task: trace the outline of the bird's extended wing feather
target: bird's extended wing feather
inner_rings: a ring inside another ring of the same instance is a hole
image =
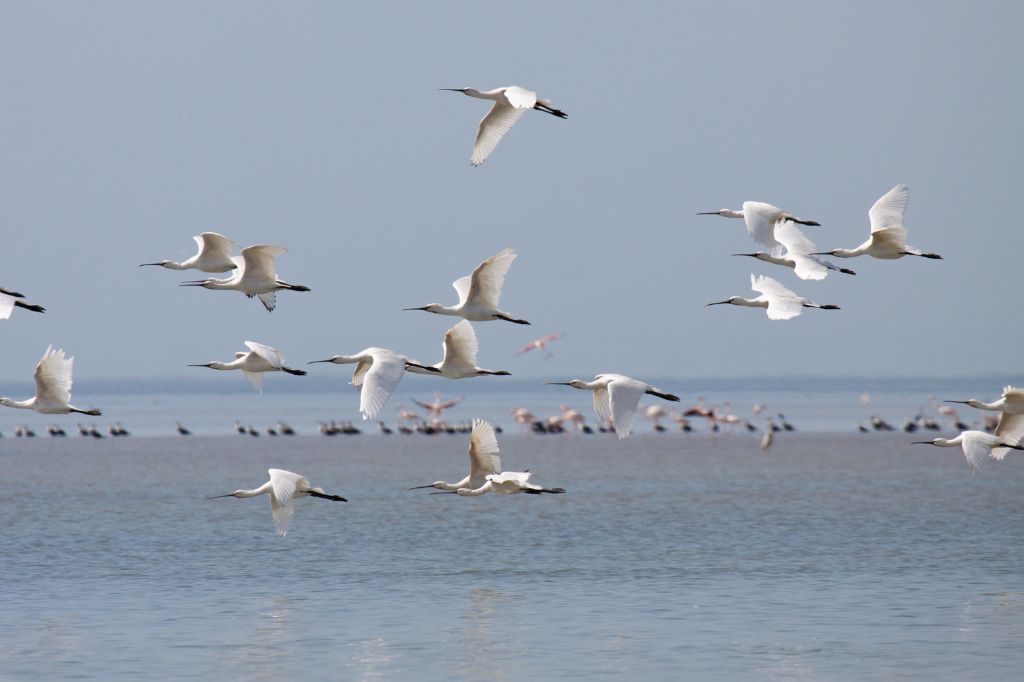
[[[250,383],[256,391],[262,393],[262,385],[263,375],[259,372],[253,372],[242,370],[242,372],[245,377]]]
[[[1000,442],[1004,442],[1016,445],[1024,444],[1024,414],[1002,412],[998,423],[994,433],[999,438]],[[1003,447],[997,447],[992,449],[991,455],[994,459],[1001,460],[1005,457],[1010,448]]]
[[[756,276],[751,274],[751,289],[764,295],[768,302],[767,315],[771,320],[782,320],[789,319],[798,315],[802,312],[803,300],[793,292],[787,289],[777,281],[767,276]]]
[[[378,349],[373,355],[373,363],[363,378],[360,403],[360,410],[365,420],[373,419],[386,403],[399,384],[405,371],[406,359],[393,352],[382,349]]]
[[[776,238],[786,249],[785,257],[794,261],[795,265],[794,269],[795,273],[800,279],[809,280],[823,280],[827,275],[827,267],[818,259],[809,255],[816,250],[812,241],[789,219],[776,224],[774,233]]]
[[[287,253],[287,249],[281,246],[263,245],[254,245],[241,250],[241,255],[245,263],[245,278],[252,280],[277,280],[275,260],[277,256]]]
[[[875,202],[869,211],[869,216],[872,233],[884,228],[903,227],[905,213],[909,198],[909,187],[904,184],[898,184]]]
[[[1004,388],[1002,396],[1005,400],[1005,405],[1008,411],[1017,412],[1024,412],[1024,389],[1019,389],[1009,385]]]
[[[517,255],[511,247],[507,247],[498,253],[486,259],[476,267],[471,275],[471,286],[467,300],[470,304],[493,308],[498,307],[504,281],[511,265]]]
[[[19,299],[0,292],[0,320],[4,320],[9,319],[15,306],[14,304]]]
[[[469,295],[472,279],[471,274],[458,279],[451,284],[456,291],[459,298],[459,306],[465,303]]]
[[[72,384],[73,358],[66,357],[63,349],[55,350],[50,345],[37,365],[34,373],[37,402],[43,404],[67,405],[70,400]]]
[[[257,342],[249,341],[243,343],[253,352],[267,362],[270,366],[280,368],[284,363],[284,356],[279,350]]]
[[[963,433],[961,446],[967,461],[973,470],[977,471],[984,463],[986,457],[992,454],[992,450],[989,440],[991,436],[982,432],[967,431]]]
[[[272,312],[276,307],[276,291],[272,291],[256,295],[268,312]]]
[[[293,497],[297,489],[306,489],[310,488],[308,480],[298,474],[289,471],[277,469],[270,469],[269,471],[272,487],[270,498],[273,517],[278,533],[284,536],[287,532],[289,523],[294,513],[294,508],[292,504]]]
[[[520,109],[530,109],[534,107],[538,100],[535,92],[526,89],[519,86],[509,86],[504,89],[504,95],[509,104],[513,107]]]
[[[597,388],[593,391],[593,404],[595,412],[601,425],[605,424],[610,420],[612,415],[608,392],[607,388],[602,386]]]
[[[443,343],[444,356],[443,361],[446,366],[474,369],[476,365],[478,350],[478,341],[474,329],[468,320],[462,320],[447,331]]]
[[[471,469],[469,487],[473,488],[481,486],[488,475],[498,474],[502,471],[498,445],[493,427],[490,423],[480,419],[474,419],[469,449]]]
[[[629,435],[638,407],[641,398],[646,388],[644,384],[635,380],[623,378],[611,381],[608,386],[608,392],[612,415],[613,425],[620,440],[625,438]]]
[[[484,116],[479,125],[478,131],[471,158],[471,164],[477,166],[484,162],[493,151],[504,136],[526,111],[526,109],[518,108],[504,102],[496,101],[488,113]]]
[[[226,260],[231,260],[231,252],[234,242],[218,233],[212,232],[204,232],[194,237],[198,245],[200,255],[209,259],[216,258]]]
[[[783,249],[781,244],[775,237],[775,226],[776,218],[781,212],[779,208],[770,204],[759,202],[748,201],[743,203],[743,216],[748,232],[755,242],[762,245],[768,249],[770,254],[777,257],[781,255]]]

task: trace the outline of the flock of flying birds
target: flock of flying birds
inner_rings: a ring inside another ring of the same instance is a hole
[[[499,308],[502,285],[517,253],[507,247],[453,283],[459,301],[450,307],[436,303],[407,309],[463,318],[445,333],[443,360],[428,366],[386,348],[370,347],[351,355],[336,355],[313,363],[356,364],[351,384],[360,390],[359,410],[365,420],[375,419],[407,371],[453,379],[510,374],[506,371],[477,367],[478,340],[470,322],[503,321],[524,326],[531,323]],[[942,257],[908,245],[904,218],[910,189],[901,183],[877,200],[869,211],[870,236],[857,248],[819,252],[796,225],[818,226],[815,221],[801,219],[770,204],[747,201],[739,211],[727,209],[702,214],[744,219],[749,235],[768,251],[738,254],[792,269],[801,280],[822,280],[831,271],[854,275],[853,271],[829,262],[822,257],[897,259],[909,255],[938,260]],[[184,282],[180,285],[239,292],[259,299],[268,312],[275,310],[277,291],[310,292],[310,288],[278,278],[275,258],[288,252],[284,247],[260,244],[243,248],[238,256],[231,255],[234,242],[212,231],[194,237],[200,250],[184,262],[165,260],[142,265],[230,275]],[[494,427],[476,418],[470,435],[470,473],[457,483],[439,481],[423,487],[457,495],[565,493],[563,488],[546,488],[530,482],[531,471],[502,471]],[[986,457],[1002,459],[1010,448],[1024,451],[1024,391],[1007,386],[1001,399],[989,404],[974,399],[959,401],[976,408],[1002,412],[994,434],[968,430],[953,438],[921,442],[943,447],[961,446],[970,465],[976,469]],[[525,88],[511,86],[487,91],[470,88],[444,88],[494,103],[479,125],[470,161],[475,167],[484,162],[519,118],[531,108],[564,119],[568,116]],[[588,381],[549,382],[592,392],[594,409],[601,423],[611,423],[619,439],[628,438],[641,398],[647,394],[678,403],[679,397],[622,374],[603,373]],[[70,403],[73,359],[49,346],[35,369],[36,396],[20,401],[0,397],[0,405],[50,414],[80,413],[99,416],[100,410],[78,408]],[[268,494],[277,531],[284,536],[294,511],[293,500],[309,496],[335,501],[347,501],[313,486],[301,475],[279,469],[269,469],[270,480],[258,488],[217,496],[243,498]],[[751,299],[736,296],[714,303],[765,308],[770,320],[786,320],[801,314],[803,308],[838,309],[836,305],[815,303],[794,293],[773,278],[751,275],[751,288],[760,295]],[[247,352],[236,352],[234,360],[193,365],[219,370],[240,370],[259,389],[263,373],[277,371],[303,376],[307,372],[286,366],[280,350],[246,340]],[[0,288],[0,319],[8,319],[15,307],[42,313],[44,308],[27,302],[22,294]],[[522,352],[548,344],[555,335],[524,345]]]

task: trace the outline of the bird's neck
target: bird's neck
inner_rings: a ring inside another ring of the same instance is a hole
[[[461,488],[456,491],[461,496],[479,496],[491,491],[494,485],[490,482],[486,482],[483,486],[475,489]]]
[[[232,370],[237,368],[241,364],[241,359],[229,363],[221,362],[217,361],[209,363],[208,367],[218,370]]]
[[[993,403],[985,403],[975,399],[969,399],[965,403],[973,408],[991,411],[1001,411],[1004,405],[1004,401],[1000,400]]]
[[[964,439],[964,435],[962,432],[961,434],[952,439],[936,439],[942,442],[934,442],[935,445],[942,447],[953,447],[958,446],[962,444]]]
[[[36,401],[36,397],[34,397],[29,399],[21,401],[10,400],[6,403],[6,406],[19,409],[32,409]]]
[[[756,259],[773,264],[791,268],[795,268],[795,262],[794,260],[777,257],[766,253],[760,252],[753,255]]]
[[[172,261],[166,261],[168,262],[162,263],[162,267],[173,270],[185,270],[189,268],[184,265],[185,264]]]
[[[768,308],[768,301],[759,298],[755,299],[749,299],[738,297],[735,300],[731,301],[731,304],[740,306],[749,307]]]
[[[841,258],[849,258],[858,256],[863,254],[866,251],[861,249],[836,249],[832,251],[830,255]]]
[[[719,214],[724,217],[733,218],[743,219],[745,216],[743,210],[736,210],[722,209]]]
[[[438,305],[434,310],[430,311],[438,314],[452,316],[461,316],[461,311],[456,309],[456,307],[450,307]]]
[[[433,486],[439,489],[447,491],[456,491],[469,485],[470,476],[466,476],[465,478],[456,483],[451,483],[443,481],[436,482]]]
[[[268,482],[256,489],[248,490],[244,490],[237,492],[235,496],[239,498],[248,498],[270,493],[272,490],[272,482],[268,481]]]

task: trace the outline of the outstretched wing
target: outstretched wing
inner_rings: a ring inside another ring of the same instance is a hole
[[[767,315],[771,320],[782,320],[789,319],[798,315],[802,312],[803,300],[793,292],[787,289],[777,281],[767,276],[756,276],[751,273],[751,289],[764,295],[768,302]]]
[[[269,469],[268,472],[270,476],[272,487],[270,498],[273,518],[279,534],[283,535],[287,533],[289,523],[294,512],[294,508],[292,504],[293,497],[297,489],[306,489],[310,487],[308,480],[298,474],[289,471],[277,469]]]
[[[869,216],[872,233],[884,228],[903,227],[905,213],[909,198],[909,187],[904,184],[898,184],[875,202],[869,211]]]
[[[782,254],[782,246],[775,236],[775,228],[776,220],[782,211],[777,207],[763,202],[748,201],[743,203],[743,216],[748,232],[755,242],[762,245],[768,249],[770,254],[777,257]]]
[[[820,260],[808,254],[813,253],[816,249],[812,241],[789,219],[776,224],[774,236],[786,249],[785,257],[794,261],[794,272],[800,279],[809,280],[823,280],[827,275],[827,268]]]
[[[462,320],[447,331],[443,343],[444,356],[443,363],[448,366],[455,367],[466,367],[472,369],[476,367],[478,348],[478,341],[474,329],[468,320]]]
[[[263,378],[262,373],[243,370],[241,371],[245,377],[250,383],[256,391],[262,393],[262,382]]]
[[[993,450],[990,446],[990,440],[992,437],[987,434],[980,432],[971,431],[964,433],[961,445],[966,459],[968,463],[975,472],[984,464],[986,457],[992,454]]]
[[[486,476],[501,473],[501,466],[499,449],[494,430],[491,424],[481,419],[474,419],[469,448],[470,462],[471,467],[469,487],[476,488],[483,484]]]
[[[602,427],[611,419],[612,415],[608,389],[604,386],[596,388],[593,392],[593,406],[599,422]]]
[[[271,367],[279,368],[283,366],[284,362],[284,356],[279,350],[253,341],[245,341],[244,343],[250,350],[268,363]]]
[[[0,320],[4,320],[9,319],[15,306],[15,302],[19,299],[4,293],[0,293]]]
[[[459,298],[459,306],[465,303],[469,295],[472,278],[471,274],[466,276],[462,277],[452,283],[453,288],[455,288]]]
[[[383,407],[399,384],[405,371],[405,358],[385,349],[376,349],[372,355],[373,359],[372,364],[362,378],[360,409],[364,420],[373,419]],[[353,384],[357,380],[354,375]]]
[[[623,377],[610,382],[608,386],[608,394],[611,407],[613,425],[620,440],[628,437],[637,411],[640,400],[644,393],[646,386],[640,382]]]
[[[1010,443],[1016,445],[1024,444],[1024,414],[1019,414],[1006,412],[1002,412],[994,434],[998,437],[1000,442]],[[994,459],[1001,460],[1005,457],[1010,448],[1003,447],[997,447],[992,449],[991,455]]]
[[[477,166],[483,163],[493,151],[504,136],[527,110],[522,108],[517,108],[505,102],[497,101],[480,122],[471,158],[471,165]]]
[[[287,249],[281,246],[261,245],[255,245],[242,249],[241,254],[245,264],[245,271],[244,276],[248,279],[260,279],[277,280],[275,260],[277,256],[287,253]]]
[[[67,358],[63,350],[54,350],[49,345],[46,351],[38,363],[34,373],[37,403],[64,405],[69,404],[72,385],[73,358]]]
[[[511,247],[507,247],[498,253],[488,258],[478,265],[471,275],[471,284],[467,299],[470,304],[493,308],[498,307],[504,281],[511,265],[517,255]]]
[[[220,259],[226,261],[231,259],[231,252],[234,242],[218,233],[212,232],[204,232],[194,237],[199,249],[199,255],[206,259]]]
[[[1009,411],[1018,412],[1024,412],[1024,389],[1019,389],[1009,385],[1004,387],[1002,396],[1005,400],[1005,405]]]

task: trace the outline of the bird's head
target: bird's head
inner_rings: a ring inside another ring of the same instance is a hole
[[[425,306],[402,309],[405,310],[421,310],[433,313],[438,313],[442,306],[437,303],[432,303]]]
[[[13,404],[14,400],[10,398],[6,397],[0,397],[0,405],[11,407],[13,406]]]
[[[822,255],[838,257],[843,257],[848,250],[842,249],[834,249],[834,250],[823,252],[815,252],[808,255]]]
[[[445,91],[449,91],[460,92],[467,95],[479,94],[479,91],[473,88],[467,87],[463,88],[441,88],[438,90]]]
[[[194,367],[205,367],[209,368],[212,367],[213,363],[211,361],[210,363],[196,364],[189,364],[185,366]]]
[[[929,441],[915,441],[910,444],[926,444],[938,446],[944,446],[948,444],[948,440],[941,438],[936,438]]]
[[[139,267],[148,266],[159,266],[166,267],[173,261],[167,260],[164,260],[157,262],[140,264]]]
[[[724,304],[729,304],[738,305],[741,300],[743,300],[742,297],[737,296],[733,296],[723,301],[715,302],[706,304],[706,308],[708,306]]]
[[[716,215],[723,216],[731,212],[730,209],[720,209],[720,210],[708,212],[699,212],[695,215]]]
[[[215,280],[209,279],[205,279],[203,280],[187,281],[179,284],[179,286],[197,286],[206,288],[210,288],[210,284]]]
[[[755,252],[751,253],[734,253],[730,256],[741,256],[752,257],[760,260],[764,260],[765,256],[768,256],[763,252]]]

